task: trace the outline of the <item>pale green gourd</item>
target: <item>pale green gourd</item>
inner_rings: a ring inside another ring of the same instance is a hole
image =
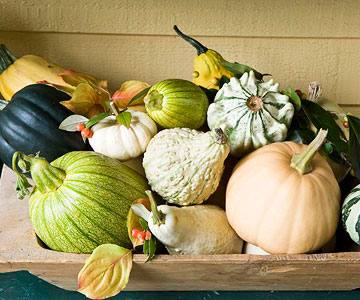
[[[278,92],[279,83],[273,84],[273,79],[266,82],[261,82],[256,79],[252,70],[248,73],[244,73],[240,79],[232,77],[229,83],[223,85],[216,95],[214,102],[209,107],[207,114],[210,129],[220,127],[225,133],[230,140],[231,146],[231,154],[235,156],[240,157],[249,152],[270,143],[282,141],[286,138],[288,129],[291,123],[294,112],[294,108],[289,99],[289,97]]]
[[[151,140],[144,154],[143,165],[147,179],[153,191],[157,192],[164,200],[181,205],[199,204],[208,199],[211,194],[217,189],[224,167],[224,161],[228,155],[230,150],[230,145],[228,140],[223,133],[221,129],[216,129],[205,133],[187,128],[175,128],[161,131]]]

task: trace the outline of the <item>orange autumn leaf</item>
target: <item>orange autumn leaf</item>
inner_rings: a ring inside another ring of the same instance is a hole
[[[126,106],[133,97],[143,90],[151,86],[145,82],[133,80],[132,80],[124,82],[121,86],[120,89],[117,90],[112,97],[113,100],[118,107],[123,108]],[[131,104],[132,105],[136,105],[143,104],[143,100],[145,96],[144,94],[144,97],[143,97],[138,99]]]

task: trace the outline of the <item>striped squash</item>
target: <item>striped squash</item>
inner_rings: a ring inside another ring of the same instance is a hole
[[[217,93],[214,102],[209,107],[207,114],[209,129],[221,128],[230,139],[231,147],[230,153],[234,156],[240,157],[249,152],[270,143],[283,141],[286,138],[288,129],[291,123],[294,112],[294,108],[289,99],[289,97],[278,92],[278,83],[273,84],[273,80],[266,82],[261,82],[256,79],[253,70],[248,73],[244,73],[240,79],[232,77],[229,83],[224,85]]]
[[[171,128],[182,127],[194,129],[200,128],[204,123],[206,119],[206,114],[208,107],[208,100],[204,91],[195,84],[189,81],[180,79],[168,79],[157,83],[151,87],[144,99],[146,110],[148,114],[156,123],[165,128]]]
[[[49,248],[60,251],[78,253],[91,253],[99,244],[111,243],[130,248],[132,245],[128,236],[126,222],[129,209],[134,200],[146,197],[145,190],[149,189],[146,179],[128,167],[116,160],[95,152],[85,151],[74,151],[61,156],[50,164],[44,158],[32,157],[23,155],[20,160],[24,160],[31,164],[30,171],[35,184],[35,188],[29,199],[30,203],[30,217],[32,225],[37,235]]]
[[[360,245],[360,184],[351,190],[350,194],[345,198],[342,208],[342,223],[345,230],[350,236],[353,241]]]

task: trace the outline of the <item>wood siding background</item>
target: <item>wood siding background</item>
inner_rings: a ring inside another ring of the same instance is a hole
[[[134,79],[146,81],[151,84],[163,79],[174,78],[192,79],[193,61],[197,51],[174,33],[172,28],[175,23],[185,33],[199,40],[204,45],[221,53],[225,59],[249,65],[264,73],[271,73],[275,81],[280,83],[281,88],[292,87],[307,91],[307,87],[310,82],[316,80],[322,84],[324,96],[344,106],[346,110],[360,115],[359,75],[360,71],[360,1],[307,0],[230,0],[224,1],[206,0],[140,0],[136,1],[126,0],[76,0],[0,0],[0,43],[4,43],[16,55],[34,54],[42,56],[66,68],[88,73],[109,81],[110,88],[114,91],[126,80]]]

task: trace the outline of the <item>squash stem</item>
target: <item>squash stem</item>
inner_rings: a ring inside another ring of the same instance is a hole
[[[312,171],[312,160],[316,153],[324,142],[326,138],[328,131],[326,130],[320,129],[320,130],[315,138],[310,144],[306,146],[305,150],[302,153],[293,155],[290,166],[295,169],[302,175],[309,173]]]
[[[153,214],[153,223],[157,225],[165,224],[165,216],[162,212],[157,209],[157,205],[155,200],[150,190],[146,190],[148,191],[145,191],[150,201],[151,206],[151,210]]]
[[[216,128],[214,129],[215,133],[215,142],[218,144],[223,144],[227,143],[228,138],[227,138],[225,134],[221,128]]]
[[[197,55],[199,55],[205,53],[209,49],[201,44],[201,43],[190,37],[181,32],[175,24],[173,28],[178,35],[193,46],[194,47],[195,47],[197,51]]]
[[[30,169],[31,175],[37,189],[42,193],[46,193],[54,191],[62,184],[64,179],[66,175],[65,171],[59,168],[52,166],[46,159],[41,157],[37,154],[36,156],[30,155],[26,155],[21,152],[16,152],[13,157],[13,168],[18,177],[20,181],[16,186],[18,191],[20,188],[21,195],[25,195],[29,194],[28,191],[25,191],[26,187],[30,187],[32,186],[25,182],[26,178],[16,170],[16,160],[18,157],[18,166],[24,173]]]
[[[0,47],[0,74],[6,70],[9,66],[15,62],[18,58],[10,52],[4,44],[1,44]]]
[[[29,166],[28,165],[22,158],[25,154],[22,152],[15,152],[12,159],[12,168],[18,177],[17,176],[17,181],[15,185],[15,188],[17,192],[17,198],[22,200],[25,196],[30,194],[29,188],[33,187],[32,186],[28,181],[26,177],[22,174],[20,174],[16,165],[16,161],[18,160],[18,164],[20,169],[24,172],[28,171]]]
[[[110,99],[110,105],[112,109],[112,110],[116,117],[118,114],[120,114],[120,112],[117,106],[112,99],[111,101]]]

